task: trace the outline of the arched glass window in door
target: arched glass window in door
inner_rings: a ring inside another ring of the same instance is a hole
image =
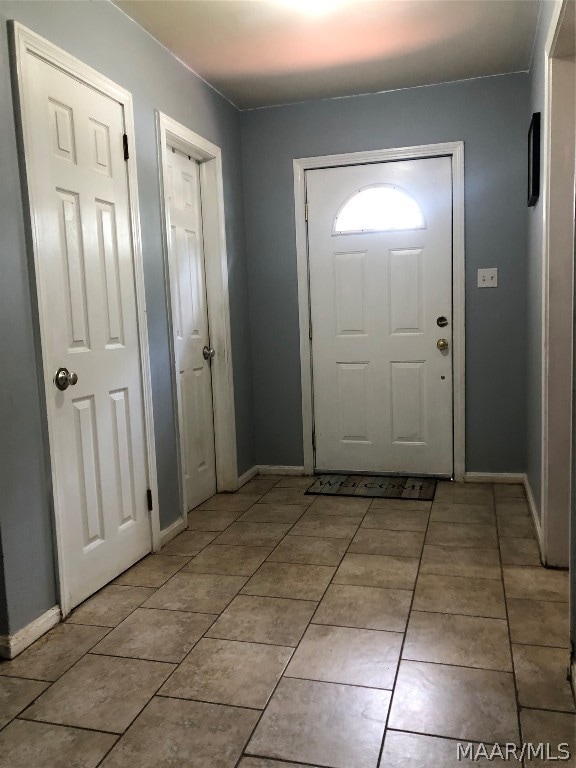
[[[357,191],[344,202],[335,218],[333,234],[356,234],[363,233],[421,229],[425,228],[424,216],[420,207],[413,197],[397,186],[386,184],[379,184],[363,188]]]

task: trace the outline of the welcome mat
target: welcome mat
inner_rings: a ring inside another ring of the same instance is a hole
[[[316,495],[329,495],[419,500],[426,501],[432,501],[436,490],[437,480],[429,478],[419,478],[400,476],[375,476],[331,474],[318,475],[313,485],[305,493]]]

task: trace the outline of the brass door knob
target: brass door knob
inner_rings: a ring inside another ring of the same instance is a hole
[[[442,351],[447,350],[449,345],[448,340],[443,338],[439,338],[437,342],[437,348]]]

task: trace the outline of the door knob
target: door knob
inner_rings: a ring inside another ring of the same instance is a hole
[[[207,347],[209,346],[204,346],[202,353],[205,360],[209,360],[213,359],[215,355],[215,350],[212,348]]]
[[[77,374],[74,372],[70,373],[66,367],[60,367],[57,371],[54,378],[54,383],[57,388],[61,391],[66,390],[70,385],[72,386],[76,385],[78,378]]]
[[[444,338],[440,338],[437,342],[437,348],[442,351],[447,350],[449,345],[448,340]]]

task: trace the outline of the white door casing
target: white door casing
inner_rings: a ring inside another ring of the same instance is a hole
[[[161,112],[157,112],[158,158],[161,192],[164,250],[166,299],[171,345],[174,414],[179,436],[178,451],[181,455],[182,433],[180,397],[178,391],[176,353],[177,341],[175,337],[173,284],[170,257],[170,213],[168,165],[172,147],[198,163],[204,252],[204,268],[206,291],[206,301],[211,347],[216,351],[211,366],[216,479],[217,492],[234,491],[238,488],[234,392],[231,345],[227,250],[225,229],[222,156],[220,148]],[[186,524],[188,509],[182,463],[184,458],[180,456],[181,513],[182,525]]]
[[[134,158],[125,161],[123,138],[133,139],[131,99],[128,93],[25,28],[14,23],[22,130],[34,251],[55,512],[61,606],[63,615],[150,551],[159,534],[157,502],[152,519],[148,507],[147,490],[157,500],[152,413]],[[78,375],[77,383],[62,392],[55,387],[54,374],[61,366]]]
[[[316,468],[322,471],[339,470],[452,476],[453,469],[452,420],[452,354],[451,243],[452,199],[450,158],[431,158],[307,171],[308,230],[316,451]],[[338,233],[335,222],[346,203],[365,191],[392,195],[386,205],[393,206],[397,195],[402,203],[417,204],[423,215],[422,228]],[[448,340],[448,349],[440,350],[436,345],[439,338]],[[442,328],[437,325],[440,316],[449,322]]]
[[[306,473],[314,472],[313,417],[312,337],[309,272],[310,268],[308,249],[308,223],[306,219],[306,176],[308,170],[370,164],[395,160],[408,160],[422,158],[446,157],[450,160],[452,177],[452,218],[451,227],[452,249],[452,342],[451,346],[453,365],[453,430],[454,478],[460,480],[464,479],[465,469],[465,380],[464,223],[464,142],[449,143],[351,153],[335,155],[294,159],[294,184],[296,239],[298,266],[298,289],[300,332],[300,356],[301,372],[304,467]],[[438,338],[447,336],[439,331],[447,329],[438,329]]]
[[[168,146],[166,155],[169,228],[168,251],[175,369],[180,431],[180,455],[185,509],[190,510],[213,495],[216,489],[211,359],[204,356],[203,350],[210,348],[204,262],[199,163],[175,148]]]

